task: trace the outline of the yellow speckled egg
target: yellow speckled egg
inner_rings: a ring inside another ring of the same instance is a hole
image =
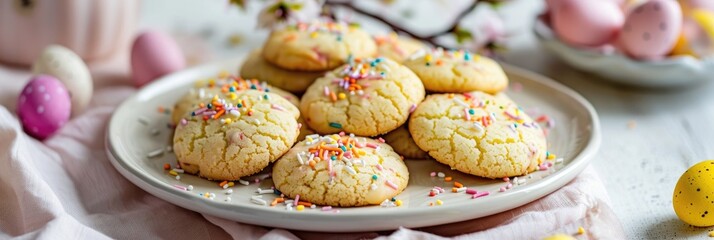
[[[702,227],[706,227],[714,225],[714,160],[706,160],[695,165],[688,169],[679,179],[673,193],[673,206],[676,214],[684,222],[694,226]]]
[[[569,235],[563,234],[557,234],[545,238],[542,240],[575,240],[577,239]]]

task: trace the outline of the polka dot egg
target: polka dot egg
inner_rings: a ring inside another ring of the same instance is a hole
[[[676,1],[666,0],[650,0],[636,7],[628,13],[620,38],[626,53],[634,58],[646,60],[654,60],[661,59],[673,49],[678,40],[682,24],[682,12],[680,6]]]
[[[57,78],[47,75],[39,75],[32,78],[22,91],[18,100],[17,113],[25,131],[30,135],[42,141],[53,134],[67,122],[71,113],[71,102],[69,93],[63,84]]]
[[[714,160],[708,160],[699,163],[688,169],[679,179],[673,193],[673,206],[676,214],[684,222],[694,226],[705,227],[714,225]]]

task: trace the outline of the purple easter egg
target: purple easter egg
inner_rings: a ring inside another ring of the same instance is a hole
[[[147,31],[137,37],[133,44],[131,52],[131,59],[132,77],[136,86],[139,87],[155,79],[164,75],[184,68],[186,64],[183,54],[177,43],[168,35],[158,31]]]
[[[681,9],[679,5],[676,1],[668,0],[651,0],[640,5],[629,12],[626,18],[624,27],[620,37],[624,46],[626,53],[634,58],[646,60],[652,60],[661,59],[673,49],[678,39],[681,30],[683,18]]]
[[[68,121],[71,113],[71,101],[68,91],[62,83],[54,77],[47,75],[37,75],[31,79],[29,83],[23,89],[18,100],[17,113],[20,120],[26,133],[42,141],[54,133]]]

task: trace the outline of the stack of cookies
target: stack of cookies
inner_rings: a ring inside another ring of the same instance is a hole
[[[411,115],[409,123],[409,130],[416,144],[436,160],[462,172],[486,178],[499,178],[523,175],[535,170],[546,158],[546,142],[544,132],[518,105],[501,92],[508,87],[508,78],[498,63],[488,58],[463,51],[446,51],[442,49],[429,49],[412,55],[404,64],[418,75],[424,84],[426,90],[435,93],[428,96]]]
[[[272,32],[262,49],[254,51],[242,65],[240,77],[224,73],[215,78],[200,81],[176,104],[172,118],[177,125],[174,137],[174,149],[180,165],[185,171],[208,179],[234,181],[261,171],[273,163],[273,180],[276,189],[286,196],[315,204],[346,207],[378,204],[395,196],[405,189],[409,180],[409,172],[402,158],[432,158],[462,172],[488,178],[499,178],[526,174],[531,171],[545,158],[545,139],[542,131],[516,104],[501,92],[508,86],[508,79],[498,64],[490,59],[462,51],[448,51],[427,48],[420,42],[392,35],[372,37],[357,26],[336,22],[316,22],[289,26]],[[299,98],[289,92],[303,95]]]
[[[331,70],[344,64],[349,57],[356,58],[373,57],[377,52],[377,46],[368,33],[362,30],[358,26],[350,25],[340,22],[332,22],[318,21],[316,22],[290,25],[272,32],[262,49],[254,50],[248,57],[240,69],[240,75],[245,78],[259,79],[279,88],[295,93],[303,93],[314,80],[324,75],[325,72]]]

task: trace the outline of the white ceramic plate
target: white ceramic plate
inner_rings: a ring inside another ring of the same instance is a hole
[[[714,79],[714,57],[699,59],[689,56],[678,56],[656,61],[637,61],[613,50],[606,51],[587,50],[573,47],[560,41],[552,30],[540,17],[536,22],[534,28],[536,35],[544,47],[573,67],[599,75],[608,80],[622,84],[634,86],[655,88],[683,86]]]
[[[165,149],[170,145],[172,130],[167,125],[171,116],[156,110],[160,107],[171,107],[196,79],[215,76],[221,70],[235,71],[242,59],[235,59],[184,70],[162,78],[145,87],[118,107],[111,120],[108,129],[106,149],[112,163],[121,174],[139,187],[160,198],[191,210],[241,222],[266,226],[311,231],[338,232],[392,230],[401,227],[420,227],[450,223],[477,218],[509,210],[533,201],[562,187],[584,169],[599,147],[600,141],[599,123],[595,111],[587,101],[575,92],[545,77],[513,67],[504,66],[514,86],[522,86],[522,91],[510,91],[510,96],[526,109],[535,107],[555,120],[556,126],[550,132],[548,139],[551,152],[565,160],[549,170],[536,172],[524,178],[526,182],[505,192],[498,192],[499,188],[506,185],[502,180],[489,180],[462,174],[432,160],[406,160],[411,176],[408,188],[396,197],[405,203],[400,207],[384,208],[379,206],[352,208],[340,208],[339,212],[316,209],[307,209],[303,211],[288,211],[282,204],[274,207],[253,204],[249,200],[257,188],[269,189],[272,185],[271,179],[267,179],[247,186],[236,184],[231,195],[224,194],[227,190],[219,188],[217,183],[183,173],[178,181],[161,167],[166,163],[175,164],[175,156],[170,150],[157,157],[147,157],[150,152]],[[491,195],[475,199],[464,193],[450,193],[453,184],[437,177],[430,177],[430,172],[442,172],[469,187],[482,191],[489,191]],[[434,186],[444,187],[448,191],[436,197],[428,197],[429,190]],[[216,196],[212,201],[198,194],[212,192]],[[176,185],[184,187],[190,185],[194,187],[192,191],[180,190]],[[264,198],[269,202],[277,196],[265,193]],[[443,200],[443,205],[428,206],[438,199]],[[227,196],[233,200],[226,201]]]

